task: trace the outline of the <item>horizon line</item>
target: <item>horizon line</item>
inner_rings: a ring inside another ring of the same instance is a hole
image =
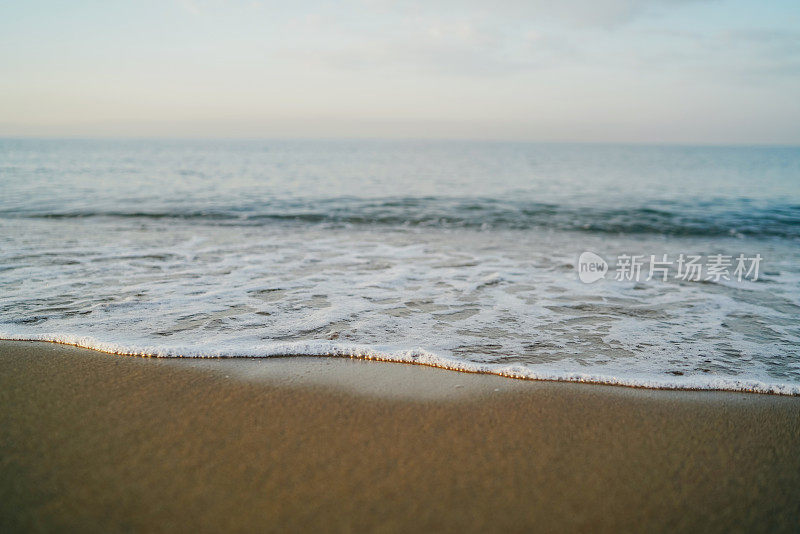
[[[111,135],[96,136],[86,135],[10,135],[0,134],[0,141],[31,141],[35,140],[46,141],[99,141],[200,142],[344,142],[413,143],[449,143],[570,145],[617,146],[719,148],[800,148],[800,143],[750,142],[659,141],[629,141],[562,140],[554,139],[549,140],[481,138],[431,137],[349,136],[229,136],[219,137],[202,135],[198,136]]]

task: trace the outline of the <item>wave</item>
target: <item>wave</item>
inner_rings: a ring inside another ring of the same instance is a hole
[[[317,200],[272,201],[201,209],[173,206],[149,209],[82,209],[60,210],[24,209],[0,210],[0,218],[56,219],[110,218],[152,220],[183,220],[201,224],[256,226],[280,223],[343,226],[431,227],[481,229],[544,229],[613,234],[656,234],[672,236],[800,238],[800,205],[777,202],[755,204],[747,199],[697,202],[661,202],[635,206],[565,205],[508,199],[429,197],[412,197],[369,199],[343,197]]]
[[[518,365],[489,364],[465,361],[438,355],[422,349],[394,351],[383,351],[368,347],[338,344],[322,341],[285,343],[279,342],[257,347],[205,350],[188,347],[155,347],[126,345],[101,341],[91,337],[65,334],[16,335],[5,332],[0,335],[1,341],[26,341],[49,342],[89,349],[113,355],[161,358],[230,358],[311,357],[335,357],[420,365],[460,372],[487,374],[514,379],[582,383],[652,389],[671,390],[720,391],[800,396],[800,385],[796,384],[719,377],[707,378],[696,376],[676,376],[669,378],[654,376],[617,376],[605,374],[582,373],[564,370],[536,368]]]

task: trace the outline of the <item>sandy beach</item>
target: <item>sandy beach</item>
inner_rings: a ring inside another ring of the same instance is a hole
[[[0,351],[0,527],[3,532],[78,530],[88,532],[155,531],[285,530],[406,532],[411,531],[684,531],[790,531],[800,529],[800,399],[770,395],[666,391],[514,380],[406,365],[327,358],[191,361],[122,357],[47,343],[1,342]]]

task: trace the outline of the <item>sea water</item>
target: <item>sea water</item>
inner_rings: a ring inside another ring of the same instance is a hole
[[[719,389],[800,394],[800,148],[787,147],[705,147],[389,141],[280,141],[22,140],[0,139],[0,338],[65,342],[115,353],[191,357],[266,357],[278,355],[334,355],[412,362],[508,376],[670,388]],[[579,257],[589,251],[608,265],[606,275],[589,284],[581,280]],[[688,278],[678,261],[695,256],[704,271]],[[715,275],[708,264],[721,260],[725,268]],[[747,269],[736,272],[737,258],[745,259]],[[639,259],[637,273],[624,267]]]

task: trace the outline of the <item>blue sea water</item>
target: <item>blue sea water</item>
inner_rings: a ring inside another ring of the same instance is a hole
[[[0,338],[59,340],[112,352],[175,356],[349,355],[516,376],[659,387],[710,388],[800,394],[800,147],[702,147],[386,141],[123,141],[4,139],[0,149]],[[651,257],[749,258],[761,257],[757,276],[719,278],[681,279],[674,263],[666,276],[647,276]],[[610,263],[606,277],[590,285],[579,281],[577,260],[583,251],[592,251]],[[620,255],[642,256],[642,277],[615,280]]]

